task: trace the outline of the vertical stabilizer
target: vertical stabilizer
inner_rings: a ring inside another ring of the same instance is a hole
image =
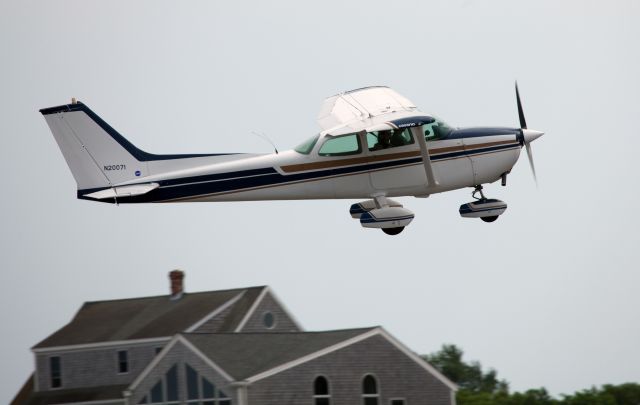
[[[108,187],[130,180],[147,175],[146,153],[138,149],[129,142],[101,119],[85,105],[79,102],[72,104],[44,109],[40,110],[52,132],[76,181],[79,190],[92,189]]]

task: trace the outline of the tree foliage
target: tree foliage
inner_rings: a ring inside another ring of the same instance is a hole
[[[485,372],[479,362],[475,361],[468,363],[463,360],[463,351],[455,345],[445,343],[439,351],[422,357],[460,387],[456,397],[458,405],[640,405],[640,384],[634,383],[629,383],[618,385],[605,385],[600,388],[593,387],[570,395],[562,395],[561,399],[553,398],[545,388],[531,389],[524,392],[509,393],[508,382],[498,379],[496,370],[491,369]]]
[[[480,363],[476,361],[469,363],[462,361],[463,351],[459,348],[452,344],[445,344],[440,351],[427,355],[422,356],[425,360],[442,372],[447,377],[458,385],[461,389],[475,393],[487,393],[508,392],[508,385],[506,381],[502,380],[498,380],[496,371],[492,369],[484,373]]]

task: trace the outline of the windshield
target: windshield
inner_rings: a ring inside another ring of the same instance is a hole
[[[299,153],[304,154],[309,154],[313,149],[320,135],[319,134],[312,137],[296,147],[294,150]]]
[[[453,129],[448,125],[440,118],[434,117],[436,119],[433,123],[424,125],[425,136],[426,140],[430,140],[439,139],[445,138]]]

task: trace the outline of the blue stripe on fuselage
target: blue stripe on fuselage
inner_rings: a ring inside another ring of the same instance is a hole
[[[118,203],[132,203],[155,202],[194,197],[220,193],[237,192],[248,189],[321,179],[345,175],[353,175],[370,171],[422,163],[422,157],[413,157],[399,160],[371,163],[353,166],[340,167],[322,170],[283,175],[271,167],[265,168],[181,178],[158,181],[160,187],[144,195],[118,198]],[[431,156],[431,160],[435,162],[455,158],[499,151],[519,147],[517,143],[471,150],[465,150]],[[85,190],[78,190],[78,198],[94,200],[83,196],[96,191],[103,190],[104,188]],[[105,202],[116,202],[111,200],[98,200]]]
[[[472,128],[464,128],[452,130],[444,139],[461,139],[465,138],[486,137],[490,136],[511,135],[517,136],[521,130],[517,128],[493,127],[474,127]]]

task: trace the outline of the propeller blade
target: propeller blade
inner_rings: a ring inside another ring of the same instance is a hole
[[[519,116],[520,127],[523,129],[527,129],[527,126],[522,106],[518,88],[517,81],[516,80],[515,86],[517,99],[517,103]]]
[[[525,144],[529,162],[533,175],[535,183],[536,183],[536,187],[538,187],[538,185],[536,173],[533,158],[532,151],[530,143]]]

